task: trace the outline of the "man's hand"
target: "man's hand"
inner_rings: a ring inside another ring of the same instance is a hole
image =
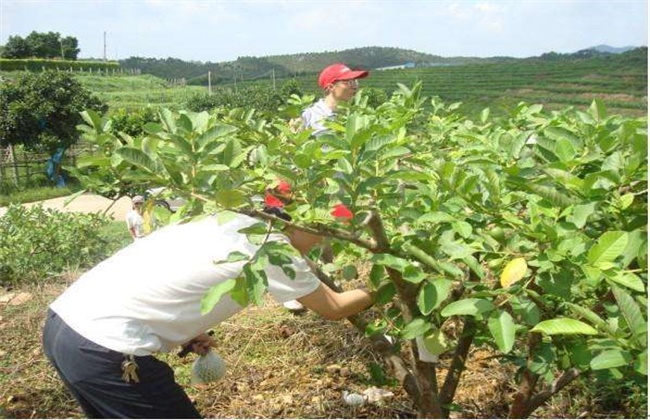
[[[208,333],[204,333],[187,342],[182,345],[182,350],[178,354],[179,357],[183,357],[191,351],[199,355],[204,355],[208,353],[211,347],[216,347],[216,343],[212,337],[213,332],[211,331]]]

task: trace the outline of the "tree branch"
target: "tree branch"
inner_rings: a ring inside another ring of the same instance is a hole
[[[460,337],[444,382],[440,392],[440,402],[443,408],[444,414],[446,418],[449,413],[448,407],[453,401],[461,376],[466,364],[467,357],[476,333],[476,324],[474,319],[468,316],[464,318],[464,323],[462,332]]]
[[[560,377],[551,385],[548,386],[542,391],[530,399],[528,406],[529,411],[526,417],[530,416],[534,410],[546,402],[549,398],[558,393],[565,387],[579,376],[582,373],[576,368],[571,368],[571,369],[564,371]]]
[[[396,377],[400,382],[405,390],[411,397],[415,401],[420,401],[421,395],[416,379],[409,370],[404,361],[398,354],[396,349],[390,341],[382,334],[378,334],[368,337],[374,349],[378,351],[381,355],[393,369]],[[333,290],[337,292],[344,291],[332,281],[329,276],[325,273],[312,261],[307,259],[307,261],[313,271],[321,281]],[[363,318],[358,315],[352,315],[346,319],[361,332],[365,334],[367,323]]]

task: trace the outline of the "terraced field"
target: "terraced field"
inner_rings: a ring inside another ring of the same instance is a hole
[[[527,59],[494,64],[473,64],[379,71],[372,71],[370,77],[361,82],[362,87],[380,88],[390,94],[401,83],[409,86],[418,81],[423,81],[423,94],[430,97],[437,96],[447,103],[462,102],[459,112],[474,118],[488,106],[495,115],[504,115],[520,102],[543,104],[547,110],[572,106],[583,108],[588,106],[595,97],[603,99],[610,113],[617,113],[629,116],[640,116],[647,115],[648,70],[647,47],[617,55],[611,55],[594,58],[552,61],[539,59]],[[197,93],[206,92],[208,87],[194,86],[171,86],[167,81],[150,75],[124,76],[90,75],[81,73],[77,76],[81,83],[108,103],[111,108],[135,109],[148,106],[162,106],[180,110],[188,99]],[[316,82],[317,74],[295,77],[302,92],[320,95]],[[237,85],[227,84],[213,86],[234,89],[252,85],[271,87],[272,79],[260,79],[253,81],[238,81]],[[10,79],[13,72],[2,72],[1,77]],[[278,79],[274,83],[279,88],[287,79]]]
[[[76,78],[87,88],[93,92],[101,99],[108,103],[111,108],[121,108],[134,109],[151,105],[178,109],[190,97],[196,93],[206,91],[204,87],[194,86],[171,86],[164,80],[150,75],[132,76],[102,76],[80,75]]]
[[[603,98],[610,112],[633,116],[647,115],[647,50],[631,54],[567,61],[522,60],[514,63],[481,64],[379,71],[372,72],[370,77],[362,81],[362,86],[379,88],[391,93],[399,83],[410,85],[419,80],[423,81],[423,94],[427,96],[438,96],[445,102],[464,102],[461,111],[467,114],[476,114],[486,106],[498,113],[504,113],[521,101],[542,104],[551,109],[569,106],[583,107],[589,105],[594,98]],[[302,88],[314,91],[315,76],[300,78]]]

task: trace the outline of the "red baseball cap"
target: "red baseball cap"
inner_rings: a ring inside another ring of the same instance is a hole
[[[320,74],[318,80],[319,86],[324,89],[329,85],[337,81],[344,80],[350,80],[368,77],[369,73],[368,71],[358,70],[352,70],[341,62],[327,66]]]

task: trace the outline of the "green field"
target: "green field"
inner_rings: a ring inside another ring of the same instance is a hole
[[[113,109],[118,108],[133,109],[148,106],[157,106],[178,109],[188,98],[197,93],[206,91],[206,88],[195,86],[172,86],[164,80],[151,75],[129,76],[106,76],[81,74],[76,77],[83,86],[95,93]]]
[[[539,59],[524,59],[512,62],[485,64],[473,64],[379,71],[371,71],[371,76],[361,82],[362,87],[378,88],[390,93],[401,83],[410,86],[419,81],[423,81],[423,95],[430,97],[437,96],[447,103],[462,102],[460,112],[474,118],[488,106],[497,115],[506,113],[522,101],[543,104],[548,110],[573,106],[584,109],[596,98],[602,98],[610,112],[630,116],[647,115],[647,49],[638,49],[623,54],[577,59],[552,61]],[[82,84],[108,103],[111,109],[123,108],[134,109],[149,106],[160,106],[175,109],[183,108],[186,101],[195,94],[208,91],[206,86],[173,86],[165,80],[151,75],[132,76],[128,75],[113,76],[77,73],[76,77]],[[295,77],[303,93],[319,94],[315,74]],[[273,81],[269,78],[213,86],[216,92],[219,88],[236,89],[253,85],[272,86]],[[289,79],[276,78],[275,85],[278,89]],[[11,79],[12,72],[2,72],[0,76]]]
[[[401,83],[409,86],[418,81],[423,81],[423,94],[430,97],[439,96],[444,102],[464,102],[460,112],[473,116],[487,106],[498,113],[506,112],[520,102],[541,103],[551,110],[568,106],[586,107],[596,98],[603,99],[610,112],[631,116],[647,115],[647,53],[642,53],[566,61],[523,60],[513,63],[479,64],[395,70],[373,71],[370,76],[362,81],[361,85],[385,90],[390,93]],[[316,75],[298,78],[301,88],[313,91],[316,84]]]

